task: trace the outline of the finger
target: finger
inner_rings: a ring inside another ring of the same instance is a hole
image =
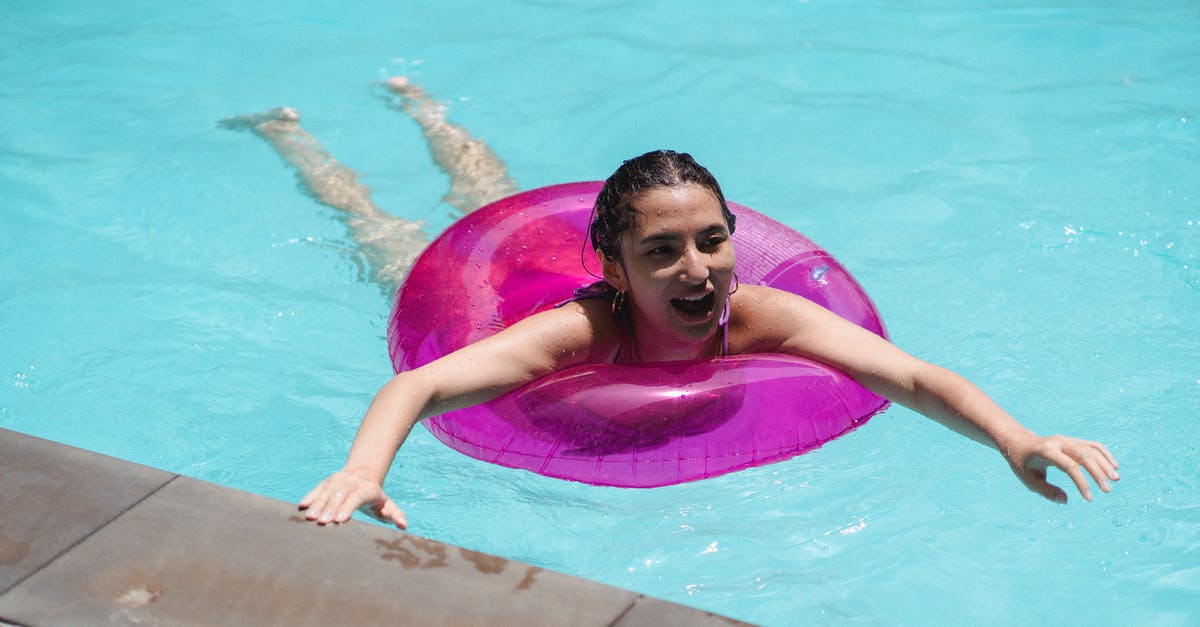
[[[384,520],[393,524],[402,530],[407,528],[407,523],[406,516],[402,510],[389,499],[380,510],[379,513]]]
[[[320,513],[322,513],[324,500],[318,496],[306,510],[305,508],[304,518],[307,520],[316,520],[320,518]]]
[[[1115,458],[1101,442],[1086,442],[1091,446],[1100,452],[1108,463],[1111,468],[1110,472],[1107,473],[1110,478],[1114,480],[1119,480],[1119,475],[1117,472],[1119,465]]]
[[[344,520],[337,520],[342,514],[347,498],[346,493],[340,490],[333,493],[318,519],[318,524],[327,524],[339,522],[343,522]]]
[[[1065,504],[1067,501],[1067,496],[1065,492],[1056,486],[1046,481],[1044,473],[1031,471],[1027,476],[1023,477],[1026,486],[1031,490],[1047,499],[1060,504]]]
[[[386,496],[381,493],[380,498],[365,501],[360,505],[358,509],[365,514],[381,522],[388,523],[393,523],[387,512],[387,507],[391,500]]]
[[[370,495],[365,493],[362,489],[354,489],[349,493],[344,495],[332,512],[332,521],[339,524],[349,520],[355,510],[359,508],[365,502],[369,502]]]
[[[1091,494],[1090,487],[1078,463],[1060,451],[1056,451],[1051,455],[1047,456],[1047,460],[1064,472],[1070,477],[1083,497],[1089,502],[1093,500]]]
[[[329,484],[330,478],[326,478],[319,483],[301,499],[299,505],[301,509],[308,509],[314,504],[325,491]]]
[[[1091,465],[1085,464],[1085,466],[1095,479],[1097,484],[1106,492],[1111,492],[1113,486],[1108,482],[1112,481],[1115,482],[1121,480],[1119,474],[1101,445],[1094,442],[1095,446],[1090,446],[1084,450],[1088,453],[1087,459],[1091,461]]]
[[[1112,481],[1119,481],[1120,477],[1115,467],[1111,464],[1110,460],[1097,449],[1090,449],[1092,457],[1107,478]]]
[[[1119,464],[1111,453],[1102,443],[1098,442],[1090,442],[1093,446],[1099,450],[1108,460],[1112,464],[1114,468],[1119,468]]]
[[[327,494],[320,486],[305,500],[308,500],[305,516],[307,520],[314,521],[319,518],[328,499]]]
[[[302,506],[308,511],[305,517],[309,520],[319,520],[322,515],[329,509],[329,502],[336,489],[337,477],[335,473],[331,477],[327,477],[308,493],[301,501]]]
[[[299,502],[298,507],[303,510],[309,508],[320,492],[323,486],[324,482],[320,484],[307,493]]]
[[[306,512],[306,519],[313,521],[318,521],[323,514],[328,500],[328,497],[324,495],[320,495],[315,498],[312,504]]]
[[[1098,458],[1090,455],[1083,455],[1081,459],[1077,460],[1087,471],[1103,492],[1111,492],[1111,487],[1107,479],[1106,472],[1102,466]]]
[[[325,525],[331,523],[332,519],[344,496],[343,492],[332,486],[327,486],[317,498],[316,498],[308,516],[310,520],[314,520],[321,525]]]

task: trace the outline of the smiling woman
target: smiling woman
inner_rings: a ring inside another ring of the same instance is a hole
[[[389,327],[389,346],[396,372],[413,370],[493,334],[531,315],[574,301],[595,299],[610,304],[623,338],[611,361],[582,364],[550,374],[489,402],[429,418],[422,423],[443,443],[476,459],[559,478],[619,487],[653,487],[695,480],[786,459],[812,449],[860,425],[888,404],[838,371],[812,361],[785,355],[742,355],[725,358],[729,300],[716,317],[716,290],[708,290],[698,299],[672,299],[671,306],[697,309],[683,313],[698,324],[716,322],[720,357],[643,364],[631,348],[633,327],[626,314],[633,308],[607,281],[594,282],[599,262],[581,264],[579,258],[601,182],[559,184],[511,196],[467,215],[437,238],[419,258],[397,296]],[[868,296],[839,263],[801,234],[744,206],[733,205],[739,228],[727,239],[739,250],[738,283],[765,285],[798,294],[879,335],[883,326]],[[650,255],[664,255],[677,243],[661,245]]]

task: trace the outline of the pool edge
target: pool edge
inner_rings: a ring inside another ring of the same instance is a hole
[[[303,521],[291,504],[0,428],[0,624],[153,623],[177,624],[324,623],[586,625],[726,625],[747,623],[611,586],[358,521],[327,529]]]

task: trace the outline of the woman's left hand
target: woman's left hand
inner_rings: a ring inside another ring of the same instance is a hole
[[[1091,488],[1081,468],[1085,469],[1102,491],[1111,492],[1110,482],[1119,480],[1118,465],[1115,459],[1102,443],[1059,435],[1045,437],[1033,436],[1003,449],[1013,471],[1028,488],[1048,499],[1060,503],[1067,503],[1067,495],[1063,490],[1047,481],[1047,469],[1052,466],[1062,470],[1072,479],[1082,496],[1088,501],[1092,500]]]

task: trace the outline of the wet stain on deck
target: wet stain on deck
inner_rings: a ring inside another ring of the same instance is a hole
[[[529,589],[535,582],[536,575],[544,569],[534,566],[529,566],[526,571],[524,576],[520,582],[514,587],[513,591],[516,592]]]
[[[509,561],[504,558],[483,553],[464,548],[460,548],[460,555],[466,560],[472,563],[478,571],[487,574],[497,574],[503,571]]]
[[[444,544],[410,535],[405,535],[392,540],[376,539],[375,543],[383,552],[380,558],[387,561],[397,561],[406,569],[418,568],[423,569],[439,568],[447,566],[447,548]]]

